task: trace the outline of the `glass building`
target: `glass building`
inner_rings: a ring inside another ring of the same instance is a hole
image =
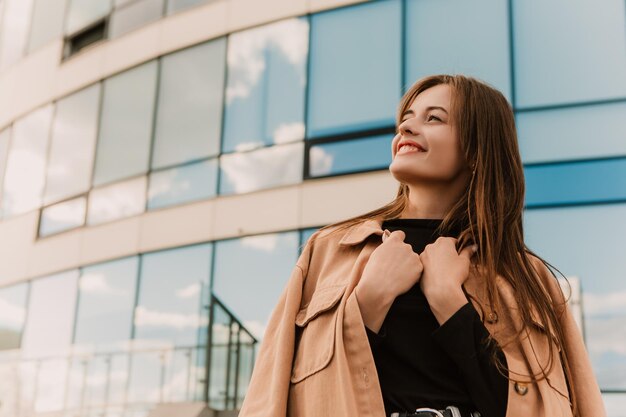
[[[462,73],[482,79],[502,91],[514,107],[527,184],[525,225],[527,245],[569,276],[577,289],[575,309],[610,416],[623,416],[626,399],[626,129],[626,0],[261,0],[0,0],[0,397],[0,417],[54,416],[73,417],[140,417],[168,407],[173,416],[196,416],[206,404],[220,415],[235,415],[242,402],[267,320],[306,240],[319,227],[384,205],[396,195],[397,183],[389,172],[395,113],[402,93],[418,78],[435,73]]]

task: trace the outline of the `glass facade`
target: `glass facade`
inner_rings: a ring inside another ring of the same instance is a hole
[[[0,126],[0,219],[4,223],[31,212],[39,215],[37,245],[79,235],[87,228],[175,206],[302,183],[309,180],[389,169],[396,109],[403,92],[419,77],[436,73],[464,73],[479,78],[500,90],[513,106],[526,179],[525,226],[527,245],[581,285],[580,317],[588,349],[611,417],[620,416],[626,402],[626,286],[622,280],[626,206],[626,7],[624,0],[570,3],[564,0],[374,0],[277,20],[208,40],[146,60],[129,60],[129,66],[32,109]],[[146,416],[145,402],[206,401],[218,410],[240,406],[268,317],[305,242],[317,228],[244,236],[138,254],[32,277],[27,267],[28,282],[0,284],[0,380],[21,382],[0,385],[0,417],[19,409],[23,413],[74,409],[91,416],[107,405],[108,416]],[[0,0],[0,82],[26,56],[105,21],[105,37],[122,46],[126,35],[170,15],[192,13],[208,0]],[[0,251],[11,245],[0,238]]]

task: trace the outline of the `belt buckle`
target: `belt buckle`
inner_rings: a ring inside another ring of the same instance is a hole
[[[439,411],[435,409],[429,408],[419,408],[415,410],[415,413],[424,412],[428,412],[432,413],[434,417],[444,417],[444,415]]]

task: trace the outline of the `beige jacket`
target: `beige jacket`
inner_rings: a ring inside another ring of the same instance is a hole
[[[328,236],[328,231],[316,231],[315,238],[307,242],[270,317],[245,399],[239,417],[385,417],[385,412],[376,369],[354,290],[371,253],[382,241],[382,222],[369,219],[343,232]],[[554,349],[557,364],[548,375],[549,381],[532,382],[517,374],[528,375],[529,371],[538,372],[540,363],[545,365],[548,361],[548,338],[544,327],[536,319],[536,325],[525,330],[526,337],[519,343],[501,344],[511,372],[506,417],[572,417],[567,387],[559,356],[558,349]],[[580,333],[568,307],[561,320],[570,354],[573,377],[572,385],[578,396],[581,417],[606,417],[602,398]],[[497,312],[497,320],[485,321],[488,330],[498,342],[503,342],[521,322],[517,315],[512,289],[502,277],[498,276],[500,293],[508,311]],[[537,258],[532,257],[554,299],[563,299],[560,287],[549,270]],[[470,274],[465,284],[466,291],[487,306],[478,273],[470,267]],[[526,363],[523,353],[529,358],[536,358]],[[472,300],[480,315],[482,309]]]

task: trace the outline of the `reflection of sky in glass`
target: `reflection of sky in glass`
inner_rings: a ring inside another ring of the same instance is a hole
[[[152,253],[143,256],[142,261],[138,305],[135,312],[135,339],[146,340],[158,345],[175,346],[192,346],[204,341],[197,341],[199,328],[208,324],[208,312],[204,307],[208,302],[208,289],[211,261],[211,243]]]
[[[298,232],[281,233],[253,236],[216,242],[215,274],[213,290],[216,295],[255,337],[262,338],[268,318],[295,265],[297,258]]]
[[[0,3],[0,41],[0,71],[15,63],[22,58],[27,40],[30,22],[33,0],[6,0]]]
[[[623,220],[626,215],[626,204],[612,204],[555,209],[527,210],[525,214],[526,243],[529,247],[558,268],[567,276],[576,276],[580,278],[583,297],[583,314],[585,320],[586,342],[601,389],[626,389],[626,286],[624,278],[626,267],[625,247],[623,238],[626,234],[626,224]]]
[[[91,190],[89,196],[87,224],[92,225],[107,222],[138,214],[144,212],[145,206],[146,183],[147,178],[144,176],[131,180],[118,183]]]
[[[22,344],[22,351],[25,357],[30,357],[56,355],[62,355],[66,353],[71,342],[74,320],[78,270],[72,270],[43,278],[38,279],[32,282],[29,298],[28,313]]]
[[[401,79],[401,2],[397,0],[368,2],[368,3],[313,15],[311,20],[310,83],[307,112],[307,136],[311,137],[394,124],[395,110],[400,99]]]
[[[261,189],[297,183],[302,181],[303,150],[304,152],[303,142],[293,144],[279,145],[243,153],[226,154],[220,157],[221,178],[219,190],[219,194],[243,193]]]
[[[148,209],[154,209],[204,199],[215,196],[217,187],[217,158],[158,172],[153,172],[150,176],[148,195]]]
[[[312,234],[314,234],[320,228],[309,228],[301,230],[301,245],[303,249],[305,245],[307,241],[308,241]],[[301,251],[302,250],[298,251],[301,252]]]
[[[499,90],[510,100],[511,85],[509,59],[509,32],[507,3],[499,0],[483,0],[467,2],[460,1],[418,0],[409,0],[406,4],[406,82],[407,87],[423,76],[442,73],[461,73],[484,80]]]
[[[109,34],[109,38],[116,38],[135,29],[157,20],[162,16],[165,0],[141,0],[115,11],[110,19]]]
[[[138,269],[138,257],[131,257],[83,268],[79,283],[79,296],[74,344],[89,345],[97,348],[107,344],[128,340],[131,336],[132,316],[135,299],[135,291]]]
[[[26,298],[28,289],[27,284],[20,284],[0,289],[0,350],[9,349],[16,349],[20,347],[20,340],[26,315]]]
[[[46,208],[42,210],[40,225],[40,236],[44,236],[79,227],[84,224],[86,207],[86,198],[82,197],[80,198],[66,201]]]
[[[243,151],[259,146],[283,143],[304,138],[304,91],[306,83],[306,62],[308,51],[308,20],[301,18],[293,18],[233,34],[229,37],[228,48],[228,79],[227,83],[224,134],[222,152]]]
[[[626,24],[625,2],[621,0],[604,0],[600,8],[596,2],[578,2],[574,4],[564,1],[512,1],[513,11],[516,22],[513,26],[516,93],[516,105],[520,107],[536,106],[567,102],[586,101],[613,98],[623,98],[626,94],[626,38],[624,31]]]
[[[54,411],[63,409],[67,375],[68,369],[68,363],[66,359],[57,359],[53,360],[47,360],[42,362],[38,374],[36,391],[37,395],[35,401],[34,408],[36,412],[43,412]]]
[[[596,157],[626,155],[626,123],[622,122],[626,111],[626,102],[619,102],[596,105],[517,113],[516,120],[518,131],[520,150],[524,162],[540,162],[554,160],[595,158]],[[593,140],[593,146],[590,146],[590,138],[601,138],[601,140]]]
[[[32,22],[30,26],[30,35],[28,41],[28,53],[29,53],[61,36],[63,28],[63,20],[66,8],[67,0],[34,0],[34,8],[32,16]]]
[[[156,89],[157,64],[155,60],[147,63],[108,79],[104,82],[102,112],[101,116],[93,181],[93,185],[101,185],[105,183],[145,173],[148,169],[153,117],[153,111]]]
[[[45,177],[46,156],[49,132],[53,110],[53,105],[48,105],[37,110],[14,123],[12,136],[5,176],[3,195],[3,214],[5,218],[11,215],[21,214],[40,207]]]
[[[99,108],[100,84],[98,83],[57,102],[57,106],[54,118],[46,175],[46,182],[44,196],[44,203],[47,204],[88,190],[91,181],[94,153],[96,143],[97,123]]]
[[[603,160],[587,162],[577,162],[549,165],[529,166],[525,168],[525,176],[527,184],[526,202],[527,206],[551,204],[601,202],[616,201],[623,201],[626,197],[626,158]]]
[[[316,176],[331,175],[380,168],[386,168],[392,163],[390,145],[392,137],[389,135],[381,135],[364,139],[352,140],[323,144],[311,146],[309,155],[310,161],[310,176]]]
[[[223,99],[225,61],[225,37],[214,40],[167,55],[162,58],[158,99],[156,127],[152,160],[152,168],[161,168],[215,155],[219,152]]]
[[[84,27],[109,13],[112,5],[112,0],[68,0],[69,5],[69,9],[66,20],[66,33],[68,34],[76,31]]]

